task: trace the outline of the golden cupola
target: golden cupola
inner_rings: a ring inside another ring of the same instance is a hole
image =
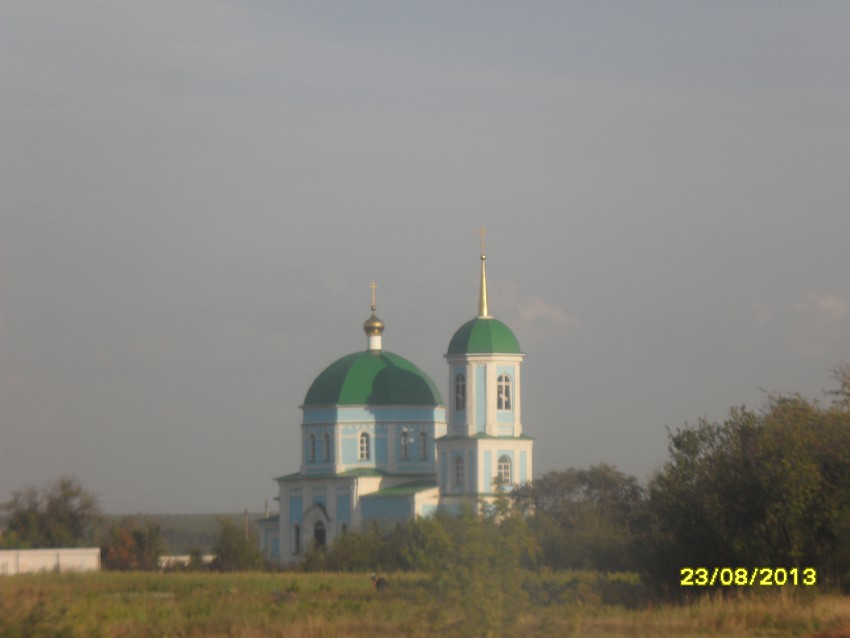
[[[363,328],[368,340],[368,351],[382,351],[382,336],[385,326],[383,321],[377,317],[376,313],[375,290],[377,287],[374,280],[370,286],[372,289],[372,295],[371,316],[363,323]]]

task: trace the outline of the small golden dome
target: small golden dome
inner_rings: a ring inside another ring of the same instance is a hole
[[[383,331],[385,326],[384,322],[377,317],[375,313],[376,309],[376,305],[372,305],[372,313],[369,319],[364,321],[363,328],[367,335],[380,335]]]

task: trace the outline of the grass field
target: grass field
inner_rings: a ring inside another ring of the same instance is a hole
[[[0,578],[0,636],[112,637],[117,636],[185,636],[282,637],[473,636],[474,628],[464,623],[465,610],[452,602],[432,599],[424,576],[396,575],[389,577],[390,587],[380,593],[373,590],[367,574],[328,574],[98,573],[74,575],[29,575]],[[512,625],[503,636],[815,636],[819,638],[850,638],[850,598],[798,590],[753,592],[725,597],[705,597],[689,605],[639,605],[631,609],[605,601],[605,585],[598,591],[601,580],[585,575],[558,574],[546,577],[518,608]]]

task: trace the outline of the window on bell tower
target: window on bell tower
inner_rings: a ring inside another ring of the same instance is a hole
[[[512,462],[510,456],[504,455],[498,459],[497,474],[497,480],[499,484],[506,485],[510,485],[512,482]]]
[[[428,440],[428,436],[427,432],[423,431],[419,435],[420,443],[419,456],[420,460],[428,460],[428,451],[427,446]]]
[[[462,456],[456,456],[455,459],[455,467],[454,486],[462,490],[464,486],[464,462]]]
[[[311,463],[316,461],[316,435],[311,433],[309,436],[309,447],[308,458]]]
[[[458,373],[455,378],[455,411],[462,411],[466,409],[466,382],[464,374]]]
[[[497,382],[497,409],[502,410],[512,410],[512,384],[511,379],[508,375],[504,374],[498,377]]]
[[[331,438],[329,433],[325,433],[323,436],[324,451],[324,461],[326,462],[330,461],[331,449]]]

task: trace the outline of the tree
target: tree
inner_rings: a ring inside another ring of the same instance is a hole
[[[7,530],[18,546],[31,548],[50,547],[76,547],[93,544],[95,526],[101,516],[96,497],[82,488],[81,484],[74,478],[66,476],[40,490],[32,486],[13,492],[11,500],[2,505],[2,510],[8,515]]]
[[[220,571],[240,571],[257,569],[263,566],[264,560],[257,543],[256,535],[249,533],[247,529],[242,529],[230,519],[220,516],[218,520],[220,526],[219,533],[213,547],[213,552],[215,556],[212,567]]]
[[[139,522],[131,518],[126,518],[121,521],[110,526],[105,544],[102,548],[103,563],[107,569],[122,570],[155,570],[159,568],[159,559],[165,551],[160,522],[146,518]]]
[[[467,509],[458,515],[439,513],[432,519],[425,520],[431,527],[428,534],[431,550],[426,564],[430,579],[430,587],[435,606],[433,611],[440,635],[477,636],[516,636],[516,626],[528,600],[523,585],[528,575],[526,568],[535,564],[538,557],[538,546],[521,511],[512,506],[511,500],[497,488],[498,495],[494,504],[485,508],[482,516]]]
[[[549,472],[532,483],[519,487],[513,494],[517,507],[529,516],[529,526],[541,545],[545,564],[558,568],[598,569],[608,571],[633,569],[636,537],[635,531],[645,520],[643,491],[636,478],[622,473],[609,465],[602,464],[585,469],[571,469]]]
[[[684,566],[719,567],[756,567],[761,566],[816,567],[819,581],[850,585],[850,474],[850,410],[839,402],[827,409],[797,395],[771,395],[760,414],[740,407],[732,410],[723,424],[700,421],[696,427],[670,432],[670,459],[649,484],[649,508],[655,525],[647,538],[647,573],[659,582],[678,583],[679,569]]]

